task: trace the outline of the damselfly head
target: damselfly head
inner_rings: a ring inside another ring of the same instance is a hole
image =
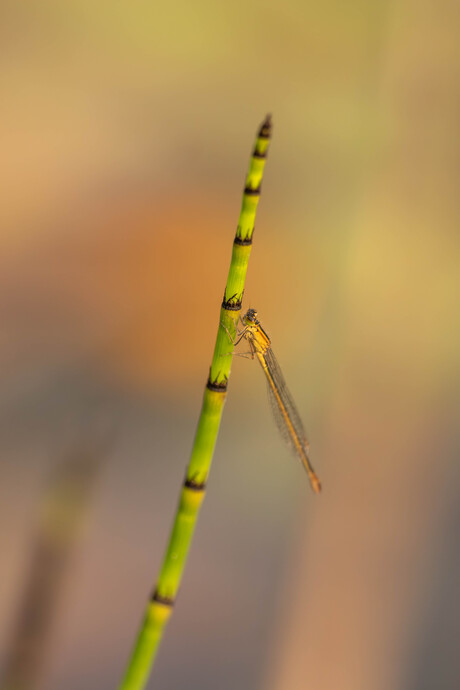
[[[257,312],[255,309],[249,308],[246,313],[243,319],[246,322],[258,324],[257,316]]]

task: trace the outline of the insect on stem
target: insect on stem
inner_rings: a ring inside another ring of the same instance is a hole
[[[273,352],[270,339],[257,318],[257,310],[249,309],[241,319],[244,328],[237,335],[239,340],[232,340],[235,346],[244,338],[248,343],[252,354],[252,358],[257,357],[265,374],[268,385],[269,398],[276,422],[281,434],[291,448],[301,460],[307,472],[313,491],[318,495],[321,490],[321,484],[312,466],[309,456],[309,445],[301,419],[294,402],[285,382],[282,372]],[[230,337],[228,329],[222,324]]]

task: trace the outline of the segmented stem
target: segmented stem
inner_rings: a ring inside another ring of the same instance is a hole
[[[240,312],[249,257],[251,250],[256,212],[260,195],[261,184],[272,128],[271,117],[267,115],[258,132],[245,184],[241,210],[233,246],[232,257],[221,310],[215,348],[191,456],[168,546],[160,574],[152,596],[148,604],[135,647],[119,690],[142,690],[145,686],[162,637],[164,628],[171,614],[181,580],[201,504],[203,499],[225,400],[233,350],[233,345],[228,336],[226,329],[234,333]]]

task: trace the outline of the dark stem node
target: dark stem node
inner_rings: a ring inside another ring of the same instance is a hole
[[[163,596],[159,594],[157,590],[155,590],[152,595],[151,600],[153,602],[159,603],[165,606],[167,606],[171,608],[174,606],[174,599],[172,598]]]
[[[219,382],[208,379],[206,386],[208,390],[215,392],[219,392],[224,393],[227,391],[228,381],[227,379],[223,379],[225,380]]]
[[[271,114],[267,114],[266,118],[265,119],[260,128],[258,136],[259,138],[263,138],[267,139],[271,138],[272,131],[273,127],[271,118]]]
[[[248,246],[252,245],[253,239],[252,240],[252,235],[249,237],[243,238],[239,236],[237,234],[234,240],[234,244],[241,246]]]
[[[187,478],[186,478],[183,486],[193,491],[200,492],[204,492],[206,488],[206,482],[199,482],[193,479]]]
[[[261,192],[261,190],[260,186],[255,189],[246,186],[244,190],[244,194],[248,196],[260,196]]]
[[[222,308],[226,310],[233,311],[239,311],[241,308],[243,295],[241,293],[241,297],[238,296],[238,293],[236,293],[226,300],[225,291],[224,296],[222,304]]]

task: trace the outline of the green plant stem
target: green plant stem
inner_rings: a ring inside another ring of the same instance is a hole
[[[203,499],[224,405],[231,365],[233,346],[226,329],[231,333],[235,333],[237,320],[240,315],[247,267],[252,245],[252,237],[262,178],[272,129],[271,119],[268,115],[259,129],[246,180],[241,210],[232,252],[232,257],[219,319],[219,324],[214,352],[191,456],[181,492],[177,511],[165,557],[155,589],[147,607],[132,655],[119,690],[142,690],[145,686],[162,637],[164,628],[171,614],[184,569],[199,511]]]

